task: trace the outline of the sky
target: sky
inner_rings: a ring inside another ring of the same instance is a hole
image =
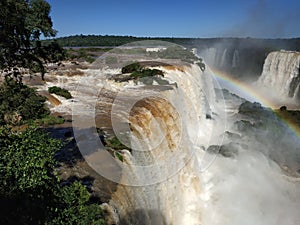
[[[300,37],[300,0],[188,0],[146,0],[148,1],[137,0],[47,0],[52,7],[51,15],[54,27],[58,32],[58,37],[80,34],[113,35],[125,35],[143,37],[197,37],[201,38],[214,37],[242,37],[265,38],[283,38]]]

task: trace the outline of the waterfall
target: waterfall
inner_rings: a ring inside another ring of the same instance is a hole
[[[230,49],[222,47],[218,47],[220,48],[209,48],[202,51],[199,55],[204,58],[205,61],[209,66],[221,69],[225,69],[236,68],[239,66],[240,60],[239,51],[236,49]]]
[[[275,92],[280,96],[292,99],[299,100],[299,92],[300,76],[299,72],[300,58],[300,52],[282,51],[275,51],[268,54],[263,67],[263,71],[257,82],[258,84],[271,90]]]
[[[239,55],[239,51],[238,50],[234,50],[234,52],[232,60],[232,68],[235,68],[239,66],[239,60],[240,62]]]
[[[209,48],[207,49],[202,52],[201,51],[201,55],[204,59],[207,64],[211,66],[215,66],[216,65],[217,55],[217,49],[215,48]]]
[[[228,57],[228,53],[227,49],[224,49],[223,53],[221,58],[220,67],[222,67],[226,66],[227,59]]]
[[[213,129],[217,120],[213,114],[217,109],[211,106],[215,103],[216,98],[212,79],[209,74],[204,74],[196,64],[179,69],[169,69],[159,68],[165,71],[165,78],[172,82],[176,82],[176,87],[168,90],[153,90],[154,92],[145,94],[145,90],[130,89],[128,94],[125,87],[121,92],[123,97],[128,95],[133,96],[147,96],[138,101],[130,111],[128,121],[133,135],[132,140],[134,148],[131,153],[125,152],[124,156],[128,173],[123,172],[122,182],[128,184],[128,180],[132,185],[118,185],[118,189],[113,195],[110,204],[116,208],[121,218],[121,224],[150,224],[157,225],[164,224],[181,225],[185,224],[196,225],[201,221],[201,212],[203,205],[201,204],[202,188],[199,168],[209,161],[210,157],[202,161],[195,156],[195,150],[203,152],[201,149],[207,148],[212,142]],[[117,120],[126,121],[125,115]],[[114,102],[121,105],[125,98],[121,102]],[[136,148],[144,150],[133,150]],[[147,166],[152,170],[147,170]]]
[[[244,101],[228,92],[216,91],[215,81],[210,75],[208,66],[204,73],[196,64],[189,64],[185,62],[163,60],[158,63],[147,61],[147,65],[156,64],[151,68],[163,70],[165,84],[146,85],[139,81],[117,82],[111,78],[115,75],[120,75],[120,69],[109,73],[105,68],[100,72],[95,69],[82,79],[82,84],[74,91],[76,111],[73,108],[73,126],[82,128],[74,132],[79,149],[91,167],[108,179],[117,183],[117,187],[112,194],[109,204],[119,217],[114,224],[123,225],[236,225],[244,224],[293,225],[298,224],[300,203],[300,165],[299,138],[269,112],[255,105],[244,111],[250,115],[239,113],[238,105]],[[118,151],[119,157],[114,157],[106,151],[98,151],[99,144],[93,139],[94,135],[99,143],[97,131],[92,129],[95,125],[95,112],[102,112],[101,121],[108,113],[115,135],[132,149]],[[217,53],[215,49],[209,49],[207,54],[215,61]],[[104,106],[110,106],[108,111]],[[238,52],[235,59],[238,61]],[[87,98],[90,94],[93,98]]]
[[[203,73],[195,65],[166,71],[165,77],[169,80],[177,83],[177,88],[151,90],[155,92],[145,94],[144,89],[121,89],[122,96],[147,96],[136,103],[130,112],[128,120],[122,115],[122,123],[130,123],[131,130],[133,135],[133,145],[141,150],[124,151],[123,174],[117,189],[113,194],[110,203],[116,210],[120,216],[120,224],[153,225],[200,225],[238,225],[242,224],[275,225],[283,224],[294,225],[300,219],[297,211],[300,206],[299,178],[283,174],[281,167],[296,174],[299,169],[298,160],[300,156],[299,148],[300,144],[299,138],[289,131],[271,114],[263,111],[254,113],[254,117],[258,116],[265,123],[261,130],[257,128],[261,121],[252,127],[252,122],[246,122],[243,117],[234,115],[226,119],[219,108],[226,106],[217,102],[223,99],[213,91],[213,80],[207,73]],[[226,121],[230,125],[227,132],[223,126]],[[215,153],[220,152],[217,156],[209,153],[212,148]],[[207,112],[211,112],[211,119],[207,118]],[[125,98],[115,104],[121,105]],[[227,104],[231,104],[229,97]],[[217,146],[223,146],[219,150]]]

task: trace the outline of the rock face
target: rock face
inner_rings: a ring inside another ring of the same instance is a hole
[[[293,99],[299,101],[300,99],[300,94],[299,90],[300,80],[299,68],[300,62],[300,52],[284,51],[276,51],[270,53],[267,57],[264,64],[263,71],[257,83],[264,87],[273,89],[279,95],[283,97]]]

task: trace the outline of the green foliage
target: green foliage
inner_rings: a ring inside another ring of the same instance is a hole
[[[58,200],[59,208],[55,208],[54,211],[56,215],[53,220],[47,223],[49,225],[71,225],[75,224],[82,225],[90,224],[99,225],[105,225],[104,214],[102,210],[98,204],[91,204],[89,200],[90,200],[90,195],[87,190],[85,186],[78,182],[74,182],[72,185],[63,187],[60,191],[58,195]]]
[[[79,60],[81,59],[87,62],[92,63],[94,62],[98,55],[101,55],[104,51],[105,53],[106,49],[96,48],[79,48],[78,50],[70,49],[67,52],[67,58],[71,59],[72,60]]]
[[[73,46],[77,47],[82,46],[118,46],[138,41],[151,40],[156,40],[169,42],[184,46],[191,49],[196,47],[200,49],[203,48],[208,48],[216,44],[221,42],[227,46],[232,46],[233,49],[245,50],[245,53],[250,52],[249,55],[256,51],[260,49],[265,49],[263,53],[269,53],[270,51],[283,49],[287,50],[300,51],[300,38],[284,39],[266,39],[244,38],[191,38],[157,37],[152,38],[148,37],[117,36],[111,35],[73,35],[75,36],[61,37],[55,40],[62,46]],[[53,40],[44,40],[43,43],[47,44]],[[250,59],[256,60],[254,56]],[[264,58],[265,58],[265,54],[262,54]],[[240,47],[242,46],[246,49]]]
[[[123,161],[124,160],[122,155],[118,152],[115,152],[115,155],[122,163]]]
[[[197,64],[203,72],[205,69],[205,64],[204,64],[202,59],[197,57],[194,53],[187,49],[183,48],[182,47],[178,45],[174,45],[174,46],[169,47],[164,50],[156,52],[152,52],[146,53],[150,56],[155,58],[174,59],[178,59],[184,61],[182,62],[192,63],[196,62]]]
[[[141,71],[143,68],[140,64],[139,62],[135,62],[135,63],[130,64],[123,67],[121,71],[122,71],[123,74],[127,73],[131,73],[139,71]]]
[[[50,115],[46,115],[45,117],[39,119],[33,120],[29,120],[28,119],[27,124],[39,126],[46,126],[58,124],[63,124],[65,120],[61,117],[58,117]]]
[[[56,39],[59,44],[63,46],[72,46],[76,47],[81,46],[117,46],[121,45],[135,41],[139,40],[141,40],[135,37],[125,36],[115,36],[87,35],[76,35],[74,36],[64,37]],[[46,40],[43,42],[47,43],[51,40]]]
[[[140,62],[136,62],[134,63],[133,63],[123,67],[122,69],[122,73],[131,73],[130,76],[131,79],[138,80],[140,79],[142,81],[146,84],[151,84],[153,83],[153,79],[144,79],[147,78],[157,76],[157,75],[164,76],[164,75],[163,71],[156,69],[152,69],[146,68],[139,63]],[[126,80],[127,79],[123,80],[126,81]]]
[[[0,224],[14,225],[17,224],[49,224],[53,225],[62,224],[94,224],[105,225],[104,214],[99,205],[90,201],[90,195],[85,186],[78,182],[62,187],[59,179],[54,172],[57,162],[53,156],[62,146],[60,141],[49,137],[48,134],[34,127],[30,127],[21,132],[12,130],[3,126],[0,130],[0,201],[1,209]]]
[[[14,125],[22,123],[24,120],[41,118],[49,113],[48,109],[45,108],[44,103],[46,99],[43,97],[37,94],[35,90],[19,82],[18,82],[11,78],[7,78],[4,82],[0,87],[0,124],[12,124]]]
[[[171,46],[164,50],[156,52],[149,52],[148,54],[153,57],[156,57],[168,59],[179,59],[183,61],[192,62],[199,60],[199,58],[195,56],[192,52],[188,50],[176,45],[177,46]]]
[[[63,60],[66,59],[67,55],[67,51],[60,46],[57,41],[51,41],[49,45],[43,46],[44,53],[43,56],[46,61],[51,62],[58,62]]]
[[[22,132],[13,131],[5,127],[0,129],[0,190],[0,205],[5,206],[3,216],[0,217],[0,224],[41,224],[48,213],[48,208],[53,198],[53,189],[58,180],[53,171],[56,163],[53,157],[54,153],[60,149],[61,145],[60,141],[51,138],[45,133],[35,128],[29,128]]]
[[[106,147],[113,148],[111,149],[117,150],[121,150],[126,149],[130,150],[130,148],[126,146],[115,136],[107,140],[106,141]]]
[[[90,56],[88,56],[84,59],[89,63],[93,63],[95,60],[96,59]]]
[[[5,127],[0,129],[0,156],[0,194],[11,195],[20,192],[24,192],[30,189],[34,189],[42,186],[47,187],[49,183],[53,178],[53,170],[56,164],[53,158],[54,153],[61,148],[61,144],[58,140],[51,138],[45,133],[35,128],[29,128],[22,132],[13,131]]]
[[[146,77],[150,77],[154,76],[159,75],[163,76],[164,75],[162,71],[157,69],[143,69],[140,71],[136,71],[132,72],[130,76],[135,79]]]
[[[40,39],[41,34],[46,37],[55,37],[56,31],[52,27],[52,22],[49,15],[50,11],[50,4],[43,0],[1,0],[0,5],[0,69],[10,69],[14,67],[19,67],[28,68],[33,72],[41,72],[43,77],[45,70],[43,63],[50,61],[55,61],[64,57],[64,50],[55,42],[51,42],[47,45],[42,46]],[[9,76],[20,76],[13,70],[8,73]]]
[[[72,96],[69,91],[63,88],[57,87],[58,86],[53,86],[48,88],[49,93],[53,93],[63,97],[67,99],[71,99],[72,97]]]

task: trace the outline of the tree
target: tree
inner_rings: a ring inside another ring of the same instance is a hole
[[[105,225],[104,214],[102,210],[99,205],[94,203],[90,203],[90,195],[85,186],[84,186],[79,182],[77,181],[72,184],[64,187],[58,192],[57,198],[59,202],[56,206],[60,206],[54,210],[54,214],[53,219],[51,219],[48,225],[70,225],[74,224],[81,225],[89,224],[98,225]]]
[[[92,224],[105,225],[104,214],[99,205],[90,201],[91,196],[86,187],[79,182],[75,182],[68,185],[62,186],[59,178],[54,172],[57,165],[54,155],[61,147],[60,141],[52,138],[46,133],[36,128],[28,128],[22,132],[18,131],[14,131],[6,127],[0,128],[0,212],[0,224],[13,225],[20,224],[24,225],[35,224],[47,224],[51,225],[66,224]]]
[[[36,90],[27,86],[22,83],[15,80],[13,78],[7,77],[3,83],[0,87],[0,125],[8,124],[17,125],[21,124],[24,120],[41,118],[50,113],[44,104],[46,98],[37,94]]]
[[[0,160],[0,194],[11,195],[31,189],[36,189],[37,187],[46,186],[53,177],[53,170],[56,164],[56,163],[53,157],[54,153],[60,149],[61,145],[60,141],[49,137],[48,134],[36,128],[29,128],[22,132],[14,131],[3,126],[0,130],[0,145],[1,147],[0,151],[1,155]]]
[[[46,46],[42,45],[40,40],[41,34],[45,37],[54,37],[57,31],[52,28],[52,21],[49,15],[51,7],[45,0],[2,0],[0,2],[0,68],[6,72],[6,76],[14,76],[15,78],[19,78],[20,74],[18,70],[12,68],[28,68],[32,72],[40,72],[44,79],[45,69],[42,63],[59,60],[64,57],[64,50],[56,43],[51,43]]]
[[[35,128],[29,128],[22,132],[12,130],[3,126],[0,130],[0,203],[1,210],[0,217],[0,224],[40,224],[48,215],[48,209],[53,197],[53,190],[55,190],[57,179],[53,171],[56,163],[53,157],[54,153],[59,150],[61,146],[60,141],[51,138],[44,132]]]

